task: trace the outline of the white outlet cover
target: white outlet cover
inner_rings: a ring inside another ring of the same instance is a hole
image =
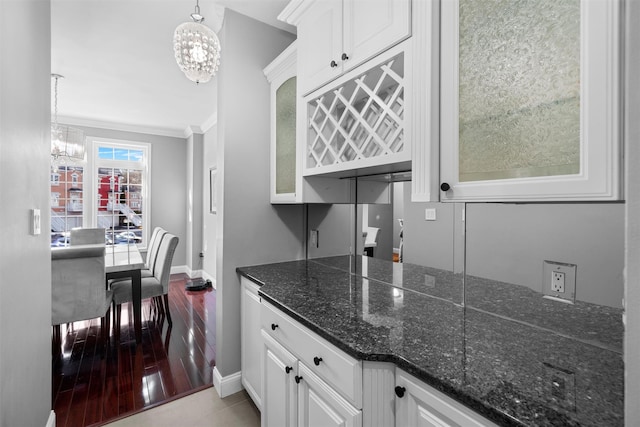
[[[564,302],[575,302],[576,292],[576,272],[577,266],[574,264],[545,260],[543,263],[542,284],[542,293],[545,295],[560,299]],[[552,289],[553,273],[554,271],[564,273],[564,292],[557,292]]]

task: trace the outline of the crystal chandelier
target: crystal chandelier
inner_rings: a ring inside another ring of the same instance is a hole
[[[185,74],[188,79],[197,83],[204,83],[209,81],[215,74],[218,69],[220,62],[220,44],[217,36],[214,31],[203,24],[204,18],[200,13],[199,0],[197,0],[195,11],[191,16],[193,22],[186,22],[178,26],[175,31],[173,40],[175,57],[178,65]]]
[[[55,79],[54,90],[54,120],[51,126],[51,153],[54,163],[60,163],[62,160],[67,159],[75,161],[80,160],[84,160],[85,150],[85,137],[84,132],[78,129],[58,124],[57,111],[58,113],[58,80],[65,77],[57,74],[50,75]]]

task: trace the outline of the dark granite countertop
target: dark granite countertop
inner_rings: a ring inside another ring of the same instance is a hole
[[[543,299],[540,294],[526,287],[466,276],[464,288],[461,274],[408,264],[401,264],[363,257],[338,256],[332,257],[238,268],[239,273],[259,284],[262,297],[352,356],[362,360],[391,362],[500,425],[537,426],[623,426],[623,382],[624,378],[622,310],[580,302],[573,305]],[[353,268],[357,274],[348,273]]]

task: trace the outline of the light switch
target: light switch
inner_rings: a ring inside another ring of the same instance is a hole
[[[425,211],[425,220],[428,221],[435,221],[436,219],[436,209],[434,208],[426,208]]]
[[[32,209],[31,212],[31,234],[35,236],[36,235],[40,235],[41,233],[41,216],[40,209]]]

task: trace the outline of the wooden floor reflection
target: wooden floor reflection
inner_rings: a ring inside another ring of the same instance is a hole
[[[183,274],[171,275],[169,302],[173,324],[170,328],[164,315],[153,309],[148,300],[143,302],[142,343],[136,347],[134,334],[132,314],[127,304],[123,305],[121,332],[119,343],[115,343],[113,330],[111,334],[110,347],[101,355],[99,335],[100,324],[99,319],[85,322],[76,322],[67,329],[62,327],[62,356],[53,362],[52,395],[57,427],[73,427],[99,425],[119,417],[166,402],[212,385],[212,372],[215,362],[215,289],[188,293],[184,287],[189,278]]]

